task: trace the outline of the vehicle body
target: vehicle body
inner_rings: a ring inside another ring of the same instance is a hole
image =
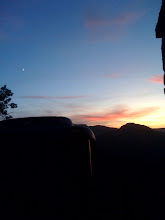
[[[40,219],[61,218],[66,217],[66,219],[71,218],[80,218],[88,213],[88,191],[94,166],[95,137],[93,133],[87,126],[73,125],[70,119],[63,117],[33,117],[27,118],[13,119],[0,122],[0,138],[1,142],[0,153],[2,185],[1,192],[1,201],[3,205],[3,209],[9,218],[31,219],[36,218]]]

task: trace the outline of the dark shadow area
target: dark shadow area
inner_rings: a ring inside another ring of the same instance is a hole
[[[1,141],[0,156],[1,190],[0,188],[1,213],[2,219],[77,219],[86,218],[88,211],[88,188],[90,184],[91,173],[90,162],[91,161],[89,151],[91,152],[92,140],[94,137],[90,129],[86,127],[74,126],[69,119],[60,117],[45,117],[41,118],[12,119],[6,121],[0,122],[0,137]]]
[[[162,1],[162,3],[161,8],[159,14],[158,20],[155,31],[156,31],[156,38],[161,38],[162,40],[162,44],[161,48],[162,52],[162,58],[163,68],[164,74],[165,72],[165,1],[163,0]],[[164,86],[165,84],[165,74],[164,75]],[[164,91],[165,93],[165,90]]]
[[[56,122],[56,118],[35,118],[12,120],[0,122],[0,135],[1,141],[0,156],[1,178],[1,195],[0,199],[1,203],[1,215],[6,216],[2,219],[93,219],[165,219],[165,133],[163,129],[156,130],[143,126],[130,123],[123,126],[119,129],[109,128],[102,126],[95,126],[88,128],[85,126],[74,126],[69,119],[63,121],[63,125],[61,127],[61,121]],[[96,134],[96,151],[94,147],[94,137],[91,132],[90,129]],[[93,175],[91,178],[91,171],[90,162],[92,162],[93,170]],[[89,138],[91,142],[91,148],[89,148]]]
[[[163,133],[163,129],[155,130],[144,126],[133,124],[128,124],[118,129],[107,128],[103,126],[98,126],[90,127],[96,135],[96,159],[95,186],[93,189],[93,211],[95,219],[126,219],[124,220],[133,219],[165,219],[165,137],[165,133]]]

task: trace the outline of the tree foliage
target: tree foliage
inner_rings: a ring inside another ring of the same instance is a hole
[[[3,117],[1,118],[8,120],[6,119],[10,119],[13,117],[8,113],[8,109],[10,108],[12,109],[17,108],[17,104],[13,103],[11,103],[11,97],[12,97],[14,93],[11,90],[7,89],[6,85],[4,85],[4,86],[0,88],[0,117]]]

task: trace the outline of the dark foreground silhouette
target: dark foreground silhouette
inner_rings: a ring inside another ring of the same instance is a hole
[[[162,54],[162,59],[164,74],[164,86],[165,84],[165,1],[163,0],[162,1],[162,3],[161,8],[159,14],[158,20],[155,31],[156,31],[156,38],[162,38],[162,48],[161,46]],[[164,92],[165,94],[165,90],[164,88]]]
[[[93,206],[96,219],[126,219],[124,220],[133,219],[165,219],[165,142],[165,133],[163,133],[163,129],[155,130],[144,126],[133,124],[127,124],[119,129],[109,128],[102,126],[98,126],[90,127],[94,132],[96,136],[96,162],[95,185],[95,191],[93,194]]]
[[[24,130],[20,131],[19,127],[22,122],[18,121],[18,125],[5,126],[8,132],[4,133],[5,124],[0,123],[1,149],[0,159],[1,175],[1,213],[8,219],[69,219],[131,219],[165,219],[165,133],[161,130],[154,130],[144,126],[133,124],[127,124],[119,129],[96,126],[90,128],[96,134],[96,153],[94,156],[94,166],[92,179],[90,174],[89,157],[89,148],[83,147],[88,145],[86,136],[77,135],[77,129],[72,139],[67,130],[62,136],[59,131],[53,128],[54,124],[53,118],[45,123],[44,130],[42,129],[43,121],[36,121],[36,126],[33,120],[25,124]],[[36,129],[40,128],[40,130],[36,135]],[[65,128],[68,129],[70,125],[66,124]]]
[[[0,151],[0,173],[1,177],[0,200],[0,213],[1,219],[58,219],[86,219],[88,212],[88,195],[92,170],[93,156],[93,150],[95,139],[94,135],[90,129],[86,126],[74,126],[69,119],[61,117],[40,117],[36,118],[14,119],[0,122],[0,138],[1,142]]]

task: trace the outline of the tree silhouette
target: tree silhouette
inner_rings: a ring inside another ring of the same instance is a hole
[[[0,117],[3,117],[1,118],[8,120],[6,119],[11,119],[12,117],[8,112],[8,108],[17,108],[17,104],[13,103],[9,103],[11,102],[11,98],[9,97],[13,96],[14,92],[13,94],[12,91],[8,89],[7,88],[5,84],[4,86],[0,88]]]

